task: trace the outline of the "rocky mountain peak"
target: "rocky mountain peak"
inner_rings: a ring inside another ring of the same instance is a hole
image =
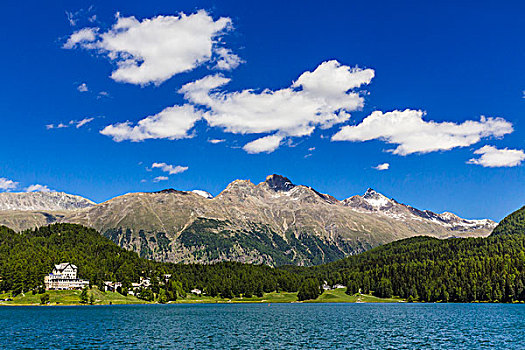
[[[287,178],[281,175],[274,174],[267,176],[265,182],[272,190],[277,191],[288,191],[295,187],[297,185],[295,185]]]
[[[165,189],[158,191],[153,192],[151,193],[158,194],[184,194],[182,195],[188,194],[184,191],[182,191],[171,188],[167,188],[169,189]]]
[[[385,196],[371,188],[368,188],[364,195],[362,197],[365,201],[373,207],[378,208],[384,207],[384,206],[388,205],[391,201]]]
[[[363,198],[376,198],[383,195],[379,193],[373,189],[372,188],[368,188],[364,194],[363,193]]]

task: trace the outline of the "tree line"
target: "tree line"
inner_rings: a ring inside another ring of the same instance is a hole
[[[71,262],[79,267],[79,278],[88,279],[92,285],[102,286],[104,281],[122,281],[121,293],[125,294],[129,291],[133,282],[138,282],[141,277],[151,278],[151,287],[138,290],[138,296],[146,300],[156,300],[163,302],[183,297],[193,289],[198,289],[209,296],[226,298],[259,296],[275,291],[298,292],[299,300],[316,299],[322,292],[321,285],[325,283],[329,285],[342,284],[346,286],[348,294],[371,293],[379,297],[397,296],[408,300],[430,302],[439,301],[448,302],[497,301],[502,302],[525,301],[525,234],[497,235],[486,238],[455,238],[443,240],[426,237],[418,237],[402,240],[327,264],[313,267],[283,266],[277,268],[233,262],[224,262],[212,264],[180,264],[156,262],[141,258],[135,253],[122,248],[92,229],[73,224],[56,224],[18,233],[0,226],[0,291],[16,294],[33,290],[41,290],[44,276],[53,270],[53,265],[63,262]],[[167,273],[172,276],[166,283],[164,278]]]

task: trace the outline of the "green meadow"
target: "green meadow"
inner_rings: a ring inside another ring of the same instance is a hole
[[[219,297],[201,296],[189,294],[184,298],[179,298],[175,301],[169,302],[182,304],[187,303],[287,303],[298,302],[297,293],[283,292],[274,292],[270,293],[265,293],[263,297],[258,297],[254,296],[249,298],[237,297],[230,299],[224,299]],[[403,302],[403,299],[395,298],[381,298],[363,294],[347,295],[344,288],[325,291],[321,296],[314,300],[309,300],[304,302],[311,303],[353,303],[366,302],[370,303],[383,302]],[[149,303],[131,295],[125,296],[115,292],[104,292],[94,288],[89,290],[88,294],[94,305],[127,304],[144,304]],[[81,290],[66,290],[64,291],[48,291],[45,293],[49,295],[49,301],[46,305],[82,305],[81,300]],[[12,301],[0,301],[0,305],[22,306],[25,305],[42,305],[41,300],[42,294],[25,293],[13,297],[9,294],[0,294],[0,299],[12,298]],[[92,305],[89,301],[85,305]]]

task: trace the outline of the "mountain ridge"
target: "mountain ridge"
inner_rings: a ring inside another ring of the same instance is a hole
[[[34,211],[44,210],[47,211],[52,211],[71,210],[87,208],[96,205],[96,203],[84,197],[63,192],[48,191],[48,192],[41,191],[37,192],[4,192],[0,193],[0,211],[11,210]]]

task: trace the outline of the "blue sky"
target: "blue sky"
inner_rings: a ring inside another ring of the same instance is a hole
[[[0,106],[3,133],[0,139],[0,188],[11,191],[49,189],[78,194],[99,202],[127,192],[152,191],[170,187],[183,190],[202,189],[217,195],[232,179],[249,179],[257,183],[273,172],[286,175],[295,183],[306,184],[340,199],[364,192],[368,187],[421,209],[452,212],[468,218],[489,218],[497,220],[524,204],[525,91],[523,2],[422,2],[352,1],[330,2],[319,8],[318,2],[292,1],[268,1],[249,4],[231,1],[161,1],[65,2],[3,4],[2,39],[4,49],[0,59],[3,80]]]

